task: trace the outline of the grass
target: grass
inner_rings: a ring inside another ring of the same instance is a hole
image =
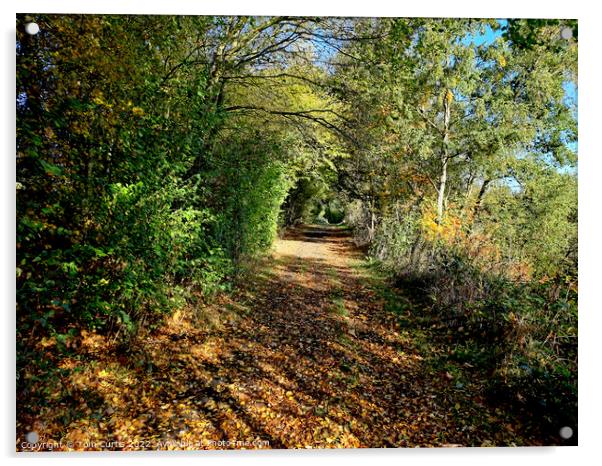
[[[332,299],[333,307],[333,311],[337,314],[346,317],[348,316],[348,312],[345,306],[344,300],[342,296],[334,296]]]

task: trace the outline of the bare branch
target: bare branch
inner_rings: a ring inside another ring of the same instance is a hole
[[[355,143],[356,142],[352,136],[351,136],[338,126],[322,117],[313,116],[312,113],[329,113],[341,118],[343,118],[335,112],[329,109],[315,109],[299,111],[292,111],[276,110],[253,106],[233,106],[222,109],[227,112],[236,111],[257,111],[285,117],[297,117],[307,119],[315,122],[326,128],[335,132]]]

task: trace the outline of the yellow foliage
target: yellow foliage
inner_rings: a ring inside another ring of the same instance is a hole
[[[472,260],[474,264],[484,270],[501,273],[514,280],[523,281],[532,278],[533,269],[532,265],[523,261],[510,264],[503,260],[501,250],[490,235],[479,233],[470,233],[466,227],[470,222],[457,215],[450,208],[441,222],[437,222],[437,214],[435,209],[430,208],[423,211],[421,222],[421,227],[424,237],[433,244],[441,244],[462,251]]]
[[[93,98],[93,102],[98,105],[100,105],[108,108],[112,108],[112,105],[108,103],[104,100],[102,96],[99,95],[99,96]]]
[[[448,105],[452,102],[454,97],[452,91],[448,89],[446,92],[445,98],[448,104]]]
[[[428,209],[423,212],[421,225],[424,235],[429,241],[436,242],[443,242],[450,245],[463,238],[465,234],[462,229],[462,223],[460,219],[448,213],[444,217],[440,224],[437,220],[437,212],[433,209]]]

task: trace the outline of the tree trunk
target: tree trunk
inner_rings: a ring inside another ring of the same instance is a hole
[[[490,179],[485,179],[482,184],[478,194],[477,197],[474,207],[473,212],[473,220],[477,215],[482,205],[482,201],[488,187],[492,180]]]
[[[445,191],[447,183],[447,175],[449,159],[449,129],[450,123],[451,103],[454,96],[448,88],[445,94],[443,101],[444,113],[444,117],[443,144],[441,156],[441,172],[439,180],[437,208],[437,220],[440,225],[442,223],[444,211]]]
[[[469,232],[471,231],[474,225],[482,206],[482,201],[488,187],[492,180],[488,178],[483,181],[480,189],[472,211],[472,217],[470,220]]]
[[[447,175],[448,161],[447,156],[444,155],[442,158],[442,168],[440,177],[439,182],[438,194],[437,207],[437,220],[440,225],[443,219],[445,191],[447,182]]]
[[[370,220],[370,224],[368,228],[368,242],[370,243],[373,241],[374,237],[374,233],[376,222],[375,209],[375,205],[374,198],[370,196],[369,208]]]

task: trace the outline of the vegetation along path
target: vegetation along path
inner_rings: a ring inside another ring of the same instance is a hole
[[[534,444],[525,434],[521,421],[491,404],[482,393],[484,384],[468,365],[455,364],[446,357],[450,350],[435,326],[424,326],[403,310],[413,305],[409,298],[384,292],[380,279],[370,271],[345,228],[333,226],[305,226],[291,230],[285,238],[277,241],[271,258],[258,266],[252,279],[233,295],[223,296],[207,308],[178,312],[160,329],[126,348],[115,348],[98,334],[85,334],[74,359],[67,358],[56,364],[67,368],[81,365],[64,382],[70,386],[70,396],[81,404],[70,411],[48,408],[43,425],[38,421],[22,428],[55,433],[54,439],[75,442],[101,442],[111,439],[110,449],[180,448],[279,448],[432,446]]]

